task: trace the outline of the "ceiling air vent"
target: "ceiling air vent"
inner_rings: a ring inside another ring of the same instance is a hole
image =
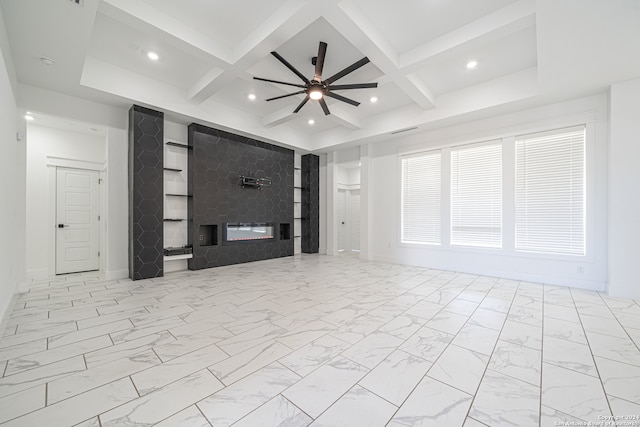
[[[408,131],[417,129],[417,127],[409,127],[411,128],[407,128],[391,132],[390,134],[396,134],[406,132]]]

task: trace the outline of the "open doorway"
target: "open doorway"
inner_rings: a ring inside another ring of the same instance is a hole
[[[338,187],[336,205],[337,249],[339,253],[358,253],[360,250],[360,168],[358,163],[344,164],[338,167]]]

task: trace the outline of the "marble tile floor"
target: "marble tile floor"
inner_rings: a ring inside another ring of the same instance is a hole
[[[361,261],[354,257],[305,255],[207,270],[178,272],[154,280],[107,280],[89,275],[69,275],[31,284],[30,291],[17,296],[0,339],[0,425],[7,426],[324,426],[532,426],[603,425],[614,416],[628,417],[626,425],[640,426],[640,306],[638,301],[613,298],[598,292],[422,268]]]

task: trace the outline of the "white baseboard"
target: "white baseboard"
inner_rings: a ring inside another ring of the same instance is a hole
[[[107,280],[116,280],[125,279],[129,277],[129,270],[127,269],[122,269],[120,270],[112,270],[106,271],[106,269],[104,273],[106,281]]]
[[[4,336],[5,329],[9,319],[9,314],[14,307],[16,301],[17,295],[18,297],[17,286],[14,290],[13,295],[6,305],[3,305],[0,301],[0,336]]]
[[[458,266],[451,268],[435,265],[424,265],[408,263],[401,258],[377,255],[372,255],[369,260],[402,265],[413,265],[419,267],[430,268],[440,270],[453,271],[484,276],[497,277],[506,279],[560,286],[564,286],[588,290],[598,291],[602,292],[606,291],[606,283],[599,281],[587,279],[578,280],[573,278],[569,278],[535,273],[507,271],[483,268],[477,268],[471,269],[464,266]]]
[[[29,291],[29,287],[28,282],[20,282],[22,283],[18,283],[17,290],[18,293],[25,293]]]
[[[47,268],[43,268],[41,269],[37,269],[27,270],[27,281],[42,280],[49,278],[52,275]]]

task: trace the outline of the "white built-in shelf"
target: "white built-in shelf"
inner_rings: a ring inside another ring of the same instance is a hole
[[[178,260],[189,259],[193,258],[193,254],[180,254],[182,255],[164,256],[163,259],[165,261],[169,261]]]
[[[193,147],[186,144],[176,142],[168,141],[170,142],[166,142],[166,145],[174,146],[183,148],[188,149],[192,149]]]

